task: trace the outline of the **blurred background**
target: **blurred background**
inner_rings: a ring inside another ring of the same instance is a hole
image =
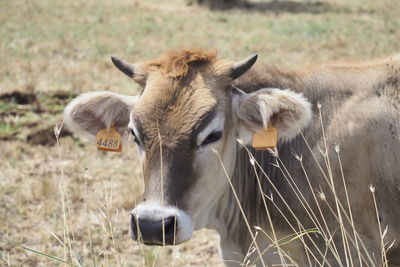
[[[128,233],[129,213],[143,190],[136,150],[133,145],[125,147],[121,154],[100,152],[90,143],[82,142],[72,137],[70,132],[62,129],[58,143],[55,136],[62,121],[62,112],[66,104],[79,93],[96,90],[107,90],[134,95],[139,87],[113,67],[109,59],[112,54],[132,63],[159,56],[165,50],[197,47],[217,49],[220,57],[235,60],[241,59],[255,52],[259,54],[259,61],[285,68],[293,69],[326,62],[366,60],[400,53],[400,0],[320,0],[274,1],[250,0],[95,0],[0,0],[0,266],[53,266],[66,262],[72,265],[95,266],[223,266],[218,255],[216,234],[209,230],[198,231],[190,242],[174,248],[161,248],[145,247],[131,241]]]

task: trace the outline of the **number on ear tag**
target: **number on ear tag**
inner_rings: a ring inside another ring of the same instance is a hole
[[[267,128],[261,131],[254,134],[252,142],[252,146],[257,150],[261,150],[274,149],[276,148],[278,138],[277,129],[272,126],[271,122],[269,122]]]
[[[105,129],[101,130],[97,133],[95,143],[96,141],[96,147],[100,150],[115,152],[122,152],[121,135],[114,129],[116,128],[111,128],[109,129]]]

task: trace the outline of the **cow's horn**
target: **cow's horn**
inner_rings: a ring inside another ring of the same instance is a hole
[[[256,61],[258,56],[259,55],[255,54],[242,61],[235,63],[232,67],[231,72],[229,76],[230,77],[233,79],[235,79],[239,77],[249,70],[253,65]]]
[[[134,74],[134,67],[132,64],[126,63],[116,57],[112,56],[111,55],[111,59],[114,65],[121,71],[128,76],[132,78],[133,78]]]

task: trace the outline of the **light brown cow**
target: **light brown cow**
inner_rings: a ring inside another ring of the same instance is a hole
[[[151,245],[178,244],[189,240],[194,230],[206,227],[216,230],[220,236],[221,254],[227,265],[236,266],[249,260],[260,266],[275,264],[294,264],[298,266],[378,266],[387,260],[390,265],[400,264],[399,236],[400,232],[400,147],[399,139],[400,59],[395,57],[368,63],[326,65],[290,72],[267,66],[252,67],[257,55],[237,63],[217,59],[216,52],[197,50],[165,53],[159,59],[131,65],[112,57],[114,64],[143,87],[139,96],[127,96],[105,91],[83,94],[70,103],[65,111],[65,124],[74,131],[94,135],[101,129],[113,126],[122,134],[131,133],[141,152],[145,182],[143,201],[131,213],[131,238]],[[249,147],[253,134],[266,126],[270,120],[280,136],[277,152],[255,151]],[[390,247],[386,254],[381,252]]]

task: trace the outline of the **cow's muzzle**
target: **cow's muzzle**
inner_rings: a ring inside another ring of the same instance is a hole
[[[173,245],[176,234],[176,216],[171,216],[167,217],[160,220],[156,220],[137,218],[131,214],[131,221],[132,237],[136,237],[136,240],[142,241],[147,245]]]
[[[144,205],[142,204],[132,211],[131,216],[130,227],[132,239],[136,241],[142,242],[147,245],[173,245],[178,244],[190,239],[193,229],[191,221],[184,211],[170,207],[161,208],[163,207]]]

